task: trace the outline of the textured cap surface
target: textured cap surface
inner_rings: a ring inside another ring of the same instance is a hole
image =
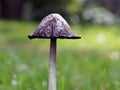
[[[61,18],[63,17],[58,14],[51,14],[47,16],[41,21],[41,22],[36,30],[33,34],[34,35],[31,35],[27,36],[31,39],[36,38],[60,38],[63,39],[61,38],[65,39],[63,38],[72,39],[78,39],[82,37],[78,36],[74,36],[74,35],[70,27],[67,23],[63,18]]]

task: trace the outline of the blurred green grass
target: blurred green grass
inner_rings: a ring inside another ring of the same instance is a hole
[[[120,69],[119,71],[120,65],[119,66],[120,60],[120,29],[119,31],[120,26],[110,26],[90,25],[72,25],[72,29],[74,30],[75,34],[83,36],[82,37],[82,39],[78,40],[58,40],[57,43],[57,90],[119,90],[120,88]],[[9,21],[1,20],[0,23],[0,90],[47,90],[48,84],[49,62],[49,40],[40,40],[36,39],[34,40],[30,40],[27,38],[28,34],[32,34],[36,28],[38,24],[39,23],[29,22],[25,22]]]

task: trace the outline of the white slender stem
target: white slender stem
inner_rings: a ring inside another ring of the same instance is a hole
[[[50,69],[49,74],[49,83],[48,90],[56,90],[56,39],[51,39],[50,44],[50,55],[49,68],[50,66],[49,71]]]

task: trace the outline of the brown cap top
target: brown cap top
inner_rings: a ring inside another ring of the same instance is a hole
[[[58,14],[51,14],[47,16],[41,21],[41,22],[36,30],[33,34],[34,35],[29,35],[28,37],[29,39],[38,38],[53,38],[68,39],[78,39],[82,37],[78,36],[74,36],[74,35],[70,27],[67,23],[63,18],[61,18],[63,17]]]

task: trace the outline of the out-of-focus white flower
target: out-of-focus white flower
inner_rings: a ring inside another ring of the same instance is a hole
[[[12,79],[11,83],[13,86],[17,86],[18,84],[17,80],[16,79]]]
[[[113,51],[110,55],[110,56],[112,60],[116,60],[120,58],[120,53],[117,51]]]
[[[97,38],[98,43],[104,43],[106,39],[106,36],[103,34],[99,34],[98,33]]]

